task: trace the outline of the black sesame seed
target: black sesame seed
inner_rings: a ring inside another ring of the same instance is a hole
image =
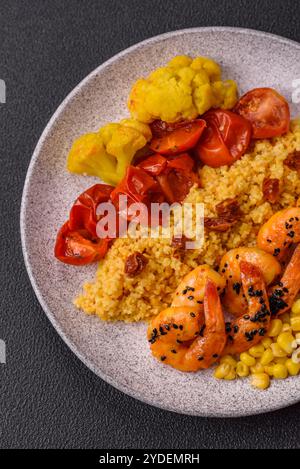
[[[287,237],[288,236],[292,238],[294,238],[295,234],[295,232],[293,231],[289,231],[291,232],[287,233]]]
[[[194,318],[195,317],[195,313],[191,312],[190,311],[190,316]]]
[[[177,324],[173,324],[173,327],[174,329],[178,329],[178,325]]]
[[[230,335],[228,335],[228,340],[231,342],[235,341],[234,340],[234,338]]]
[[[199,334],[202,338],[203,336],[203,334],[206,327],[205,323],[201,328],[199,332]]]
[[[235,325],[233,329],[235,334],[236,333],[237,333],[239,329],[237,325]]]
[[[170,351],[174,354],[176,354],[178,352],[174,349],[173,349]]]
[[[217,354],[213,354],[212,357],[214,358],[218,358],[220,356]]]
[[[188,300],[193,300],[194,298],[194,296],[190,295],[189,297],[188,295]]]
[[[201,361],[205,358],[203,356],[199,356],[198,359],[198,361]]]
[[[161,356],[160,359],[162,361],[163,361],[168,357],[164,356]]]
[[[246,320],[249,320],[250,318],[250,316],[249,315],[245,315],[242,317]]]
[[[234,283],[233,284],[233,289],[237,294],[238,296],[240,293],[241,287],[241,283],[237,282],[236,282]]]
[[[182,332],[183,328],[183,325],[179,325],[179,328]]]

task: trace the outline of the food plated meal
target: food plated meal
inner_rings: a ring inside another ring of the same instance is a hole
[[[118,123],[108,124],[97,132],[83,135],[76,140],[68,156],[68,169],[75,173],[98,176],[103,182],[89,188],[78,197],[71,209],[68,220],[58,233],[54,254],[58,259],[69,264],[82,265],[99,261],[96,279],[84,285],[84,292],[75,299],[75,305],[89,314],[97,314],[102,320],[149,321],[147,340],[154,356],[164,365],[170,365],[182,371],[197,371],[217,364],[214,373],[217,378],[232,379],[253,374],[253,384],[260,388],[267,388],[270,376],[280,378],[299,373],[298,347],[299,335],[299,266],[300,209],[297,205],[300,194],[299,176],[300,160],[300,125],[298,121],[290,122],[288,102],[272,88],[252,89],[238,100],[237,84],[232,80],[222,80],[220,66],[210,58],[180,56],[133,85],[128,102],[130,117]],[[140,237],[136,239],[124,238],[119,231],[113,236],[99,237],[97,207],[102,202],[112,205],[121,216],[120,195],[126,195],[130,205],[142,201],[147,207],[154,203],[203,203],[205,208],[204,226],[205,230],[204,245],[198,249],[185,249],[185,239],[174,236],[169,238]]]

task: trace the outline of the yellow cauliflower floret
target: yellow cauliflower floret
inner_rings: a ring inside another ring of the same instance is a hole
[[[116,185],[124,176],[127,168],[130,164],[136,152],[145,146],[152,136],[149,126],[133,119],[125,119],[119,123],[111,123],[104,126],[96,133],[91,133],[83,135],[75,141],[68,156],[67,165],[68,170],[71,172],[96,176],[109,184]]]
[[[146,78],[140,78],[133,86],[127,103],[132,116],[140,122],[150,123],[157,118],[168,122],[174,122],[183,119],[193,119],[210,109],[211,107],[229,109],[233,107],[237,100],[237,87],[235,82],[231,80],[221,81],[221,67],[210,58],[202,57],[191,58],[187,56],[176,56],[164,67],[158,68]]]

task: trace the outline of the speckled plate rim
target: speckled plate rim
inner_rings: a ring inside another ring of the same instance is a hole
[[[199,411],[195,412],[182,411],[178,412],[171,406],[163,405],[158,401],[148,400],[124,384],[118,382],[98,368],[79,349],[65,333],[59,322],[55,318],[42,295],[39,289],[35,278],[33,274],[27,249],[26,234],[26,210],[31,180],[32,173],[38,159],[39,154],[55,123],[66,107],[72,100],[88,83],[91,79],[108,66],[128,54],[149,44],[152,44],[176,36],[189,33],[199,33],[207,31],[214,32],[229,32],[255,36],[263,38],[272,38],[282,43],[292,45],[300,49],[300,44],[296,41],[273,34],[262,31],[246,28],[227,27],[219,26],[202,27],[188,28],[165,33],[149,38],[134,45],[118,53],[100,65],[84,78],[65,98],[52,116],[45,128],[36,146],[29,165],[26,176],[23,191],[20,212],[20,226],[21,242],[24,260],[30,281],[36,296],[45,313],[53,326],[63,340],[75,355],[93,372],[102,379],[120,391],[140,401],[155,407],[172,412],[200,417],[223,418],[236,418],[266,413],[277,410],[295,404],[300,401],[300,398],[284,398],[277,404],[271,405],[267,408],[251,410],[244,409],[240,412],[231,415],[218,412]]]

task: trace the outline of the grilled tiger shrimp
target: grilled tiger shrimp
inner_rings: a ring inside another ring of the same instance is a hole
[[[227,342],[223,354],[235,354],[243,352],[247,350],[252,346],[257,344],[267,332],[270,324],[270,313],[269,302],[264,277],[258,266],[246,261],[240,261],[240,270],[242,289],[244,293],[248,306],[247,314],[242,315],[231,322],[226,323]]]
[[[224,255],[221,261],[219,270],[226,280],[226,286],[224,295],[222,298],[222,303],[227,311],[233,315],[239,317],[242,313],[246,314],[248,307],[247,301],[242,288],[240,266],[240,262],[245,261],[255,265],[260,269],[265,283],[269,285],[278,277],[281,271],[281,267],[279,263],[271,254],[267,253],[256,247],[242,247],[230,250]]]
[[[148,329],[148,338],[152,353],[156,358],[173,367],[181,371],[195,372],[199,370],[208,368],[218,359],[222,352],[226,342],[225,325],[224,318],[217,287],[215,283],[208,277],[206,277],[204,290],[201,297],[203,302],[188,306],[187,305],[173,306],[161,312],[151,322]],[[197,274],[203,276],[203,271],[197,270]],[[192,300],[187,300],[187,302],[192,302]]]
[[[257,243],[258,247],[266,252],[270,253],[282,261],[286,256],[289,247],[290,247],[295,243],[300,243],[300,207],[292,207],[280,211],[274,214],[260,229],[257,236]]]

